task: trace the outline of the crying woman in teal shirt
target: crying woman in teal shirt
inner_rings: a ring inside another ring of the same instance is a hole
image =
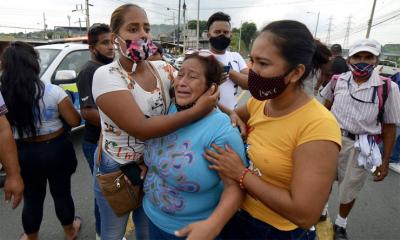
[[[149,239],[180,239],[176,237],[193,237],[197,239],[215,239],[223,227],[238,209],[242,201],[243,196],[238,184],[233,181],[229,181],[215,171],[209,169],[210,163],[203,157],[204,149],[211,148],[212,143],[225,148],[226,144],[243,159],[245,159],[243,143],[238,130],[232,126],[229,117],[217,109],[216,109],[201,119],[184,127],[169,135],[146,141],[145,160],[148,170],[144,185],[145,196],[143,202],[143,208],[149,220]],[[222,68],[218,61],[207,51],[200,51],[187,55],[174,82],[175,103],[171,105],[168,114],[174,114],[178,111],[191,107],[200,96],[211,87],[216,87],[221,78]]]

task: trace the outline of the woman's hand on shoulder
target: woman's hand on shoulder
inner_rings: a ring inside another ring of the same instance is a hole
[[[209,167],[210,169],[218,171],[221,174],[227,177],[236,181],[239,181],[243,171],[246,167],[244,166],[243,162],[233,149],[231,149],[227,144],[224,149],[215,144],[212,144],[212,147],[216,150],[207,149],[203,155],[208,161],[212,163]]]
[[[232,126],[234,127],[238,127],[240,132],[241,137],[244,139],[248,138],[247,137],[247,127],[245,122],[243,121],[242,120],[235,111],[232,111],[230,115],[229,116],[231,120]]]

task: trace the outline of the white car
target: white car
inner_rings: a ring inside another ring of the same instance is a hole
[[[180,70],[182,64],[184,60],[184,57],[178,57],[175,61],[173,66],[178,70]]]
[[[382,60],[378,63],[380,64],[374,69],[378,71],[380,75],[387,77],[389,77],[397,73],[398,72],[400,72],[400,68],[398,68],[397,63],[393,61],[386,60]]]
[[[44,45],[35,47],[39,54],[41,71],[40,76],[41,80],[46,83],[52,83],[61,87],[68,93],[75,107],[78,111],[80,110],[79,93],[76,84],[76,78],[83,67],[90,59],[90,52],[87,44],[75,43],[64,43],[62,44],[58,44]]]

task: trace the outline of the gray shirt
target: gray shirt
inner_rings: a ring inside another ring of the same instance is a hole
[[[368,81],[359,85],[354,80],[350,71],[340,75],[340,76],[336,83],[335,89],[333,90],[331,85],[332,81],[329,82],[321,92],[322,97],[329,101],[333,101],[331,111],[334,115],[339,123],[341,128],[355,134],[367,134],[376,135],[381,133],[381,124],[377,121],[377,117],[379,110],[379,103],[378,96],[376,96],[374,102],[372,102],[375,86],[383,85],[384,81],[380,79],[378,74],[375,70]],[[383,122],[386,123],[396,124],[400,123],[400,94],[398,86],[395,82],[391,82],[391,87],[384,108]],[[361,102],[352,98],[354,97],[365,102]]]

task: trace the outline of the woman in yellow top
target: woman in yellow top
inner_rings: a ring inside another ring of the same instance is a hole
[[[284,20],[271,23],[265,27],[255,41],[251,53],[252,68],[249,73],[249,89],[252,97],[245,106],[235,110],[232,114],[237,114],[248,126],[247,151],[250,162],[249,168],[245,167],[237,155],[227,146],[223,149],[217,146],[213,146],[217,151],[206,150],[205,157],[214,164],[209,167],[222,174],[237,181],[247,192],[241,209],[226,226],[222,234],[223,239],[315,239],[315,233],[308,230],[318,221],[321,212],[329,196],[330,188],[335,176],[337,159],[341,142],[340,128],[333,115],[328,111],[315,99],[307,95],[302,88],[302,83],[309,74],[317,70],[328,61],[330,51],[318,41],[315,41],[305,25],[295,21]]]

